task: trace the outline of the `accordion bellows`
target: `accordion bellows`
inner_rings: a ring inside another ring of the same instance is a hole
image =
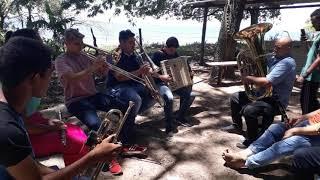
[[[188,57],[181,56],[173,59],[165,60],[161,61],[161,65],[162,73],[166,75],[170,75],[172,77],[172,81],[168,82],[168,85],[172,92],[183,87],[185,87],[193,84],[193,82],[190,75],[188,63],[187,59]]]

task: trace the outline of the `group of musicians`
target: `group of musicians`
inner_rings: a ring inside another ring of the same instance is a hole
[[[41,39],[38,33],[31,29],[20,29],[7,36],[5,45],[1,48],[0,57],[1,79],[2,85],[1,102],[3,117],[9,117],[1,123],[0,127],[4,135],[0,142],[6,147],[1,157],[2,170],[6,169],[14,179],[37,179],[43,176],[59,179],[66,179],[74,177],[89,166],[93,166],[95,162],[102,161],[109,162],[105,168],[115,175],[121,174],[122,170],[114,154],[119,152],[123,155],[131,155],[140,154],[146,152],[146,147],[134,144],[135,117],[141,112],[149,108],[155,103],[155,99],[147,87],[129,78],[120,72],[109,70],[105,56],[99,56],[96,60],[92,61],[87,54],[83,52],[83,41],[84,35],[75,29],[66,29],[64,37],[66,52],[57,57],[53,66],[50,61],[51,52]],[[121,149],[119,144],[110,143],[111,136],[90,151],[86,145],[87,135],[80,127],[55,119],[48,119],[36,110],[39,106],[41,98],[45,93],[48,87],[48,81],[54,68],[64,89],[65,104],[69,112],[76,117],[91,130],[97,131],[102,123],[97,114],[97,110],[107,112],[111,109],[118,109],[123,112],[127,111],[129,100],[134,103],[121,130],[119,140],[122,144]],[[124,30],[119,33],[120,56],[115,63],[114,59],[110,61],[123,70],[136,76],[149,76],[155,80],[156,89],[159,89],[159,94],[165,101],[164,109],[166,122],[166,133],[170,136],[177,131],[173,115],[173,93],[166,84],[173,77],[153,71],[149,64],[144,62],[135,51],[135,34],[128,30]],[[187,86],[176,91],[180,98],[180,108],[176,120],[183,125],[188,124],[186,114],[194,99],[192,92],[192,86]],[[154,55],[155,64],[159,65],[162,60],[178,57],[176,50],[180,45],[176,37],[169,37],[166,42],[166,46]],[[54,154],[55,153],[62,153],[66,166],[65,170],[57,171],[46,167],[36,162],[35,158]],[[107,89],[102,93],[97,91],[94,80],[94,76],[107,76]],[[61,131],[65,131],[65,142],[61,141]]]
[[[38,33],[30,29],[20,29],[7,36],[6,44],[0,48],[0,115],[2,119],[0,123],[0,142],[2,149],[0,156],[0,176],[6,179],[68,179],[75,178],[88,167],[93,166],[98,162],[108,162],[106,167],[113,175],[121,174],[122,170],[116,158],[118,153],[125,155],[143,154],[147,148],[143,146],[135,144],[134,138],[135,119],[138,114],[151,107],[157,100],[150,89],[119,71],[110,71],[104,55],[98,56],[96,60],[92,61],[87,54],[83,52],[83,41],[84,35],[75,29],[66,29],[64,36],[66,52],[57,57],[53,65],[51,61],[51,51],[42,41]],[[241,133],[246,136],[246,140],[236,146],[246,149],[236,153],[225,150],[222,155],[227,165],[233,168],[254,168],[264,166],[283,156],[294,154],[293,166],[298,177],[311,177],[315,173],[319,172],[320,162],[319,148],[320,142],[320,111],[316,105],[317,100],[315,95],[318,89],[318,67],[320,60],[318,52],[320,35],[317,35],[309,52],[306,64],[297,80],[303,83],[301,98],[302,106],[311,108],[304,108],[303,115],[277,124],[272,124],[275,115],[284,115],[281,109],[287,107],[295,79],[296,64],[290,53],[292,49],[292,40],[288,37],[280,38],[275,42],[274,55],[267,58],[268,73],[266,77],[244,76],[241,81],[252,83],[260,87],[272,87],[273,96],[253,101],[243,92],[234,93],[231,98],[231,113],[233,124],[224,130]],[[124,30],[119,33],[119,58],[107,60],[123,70],[138,77],[151,77],[155,82],[156,89],[165,102],[164,109],[166,124],[166,133],[171,137],[176,131],[176,122],[181,125],[188,126],[188,119],[186,115],[195,97],[192,91],[192,86],[183,87],[174,92],[180,96],[180,108],[175,118],[173,114],[173,93],[166,83],[173,79],[168,75],[153,70],[135,50],[135,34],[129,30]],[[118,109],[125,113],[131,100],[134,104],[121,130],[119,138],[123,145],[111,143],[113,137],[109,136],[90,150],[85,144],[87,137],[86,133],[79,127],[56,119],[48,119],[36,110],[40,103],[40,98],[46,94],[51,75],[55,68],[64,90],[65,103],[69,112],[80,120],[90,130],[97,131],[101,125],[101,120],[97,114],[97,110],[107,112],[111,109]],[[166,42],[166,46],[154,54],[152,59],[156,65],[160,66],[161,61],[178,57],[177,50],[179,43],[176,37],[169,37]],[[63,153],[66,167],[60,170],[46,167],[37,162],[35,158],[50,155],[54,153]],[[103,92],[98,92],[95,85],[94,76],[107,76],[107,89]],[[320,8],[311,14],[312,24],[316,30],[320,32]],[[247,127],[247,135],[243,133],[241,116],[244,116]],[[61,131],[65,132],[65,140],[61,141]],[[194,74],[189,66],[190,76]]]

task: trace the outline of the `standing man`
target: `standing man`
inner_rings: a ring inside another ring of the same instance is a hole
[[[0,155],[0,172],[2,176],[3,166],[12,178],[10,179],[25,180],[56,179],[70,179],[80,173],[85,169],[100,161],[104,162],[111,159],[113,155],[120,146],[109,142],[111,138],[105,139],[91,151],[75,162],[61,170],[57,171],[44,166],[34,160],[33,151],[21,115],[25,108],[26,103],[33,97],[43,97],[46,93],[53,68],[51,64],[51,51],[41,42],[29,38],[15,37],[9,40],[5,45],[0,48],[0,112],[1,116],[0,125],[0,145],[2,148]]]
[[[320,78],[320,71],[315,68],[319,67],[320,61],[319,47],[320,45],[320,35],[319,33],[314,37],[312,46],[310,48],[308,53],[306,62],[304,66],[301,71],[301,73],[297,80],[298,82],[303,83],[302,85],[300,97],[300,102],[302,110],[302,114],[306,114],[313,111],[318,109],[319,107],[319,103],[317,99],[317,94],[319,86]],[[312,24],[316,31],[320,31],[320,9],[317,9],[310,15]],[[301,40],[306,40],[306,38],[302,36]]]
[[[274,50],[275,55],[267,58],[268,73],[266,77],[258,77],[250,76],[242,77],[244,82],[245,81],[252,83],[259,87],[264,87],[266,88],[272,86],[272,97],[266,97],[253,102],[249,99],[244,91],[233,94],[230,99],[231,107],[231,113],[233,124],[224,130],[242,132],[242,115],[244,116],[247,127],[247,139],[241,144],[237,144],[238,147],[245,148],[248,146],[262,134],[272,123],[275,115],[280,114],[279,107],[279,102],[285,108],[287,107],[289,99],[293,86],[296,74],[295,70],[296,66],[295,61],[290,55],[292,44],[291,39],[287,37],[276,40]],[[258,117],[262,116],[262,131],[258,131],[259,126]]]
[[[107,66],[105,62],[101,57],[95,60],[91,60],[88,56],[82,53],[84,35],[75,29],[66,29],[64,36],[67,51],[56,58],[55,63],[56,70],[60,81],[64,89],[65,103],[69,112],[75,116],[91,130],[97,131],[100,127],[101,121],[97,114],[97,110],[108,112],[110,109],[115,108],[119,109],[124,113],[128,105],[120,102],[113,98],[104,94],[97,92],[93,76],[102,72],[106,74]],[[122,168],[115,159],[110,162],[109,168],[110,172],[115,175],[122,174]],[[126,141],[127,132],[121,130],[121,141]],[[132,118],[131,112],[127,119]]]
[[[156,82],[159,88],[161,96],[164,98],[165,102],[164,110],[165,114],[166,124],[166,133],[171,134],[176,130],[173,124],[173,93],[166,84],[166,82],[170,81],[171,77],[168,75],[157,74],[156,77]],[[185,87],[179,89],[174,92],[180,96],[180,107],[178,112],[177,121],[183,125],[187,125],[188,121],[186,120],[185,116],[195,98],[195,97],[192,93],[192,84],[191,86]],[[169,37],[166,42],[166,46],[160,50],[154,53],[152,59],[155,64],[160,67],[160,62],[164,60],[171,59],[179,57],[177,52],[177,48],[179,48],[179,43],[177,37]],[[191,76],[193,73],[189,65],[189,69]]]

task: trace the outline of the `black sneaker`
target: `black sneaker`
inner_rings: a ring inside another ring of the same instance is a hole
[[[241,129],[237,127],[233,124],[225,127],[222,127],[221,130],[226,132],[231,133],[242,135],[243,135],[243,133],[242,129]]]
[[[241,143],[237,143],[236,146],[237,147],[241,149],[245,149],[248,148],[251,143],[249,140],[245,140]]]
[[[177,128],[171,127],[167,127],[165,131],[167,135],[167,136],[172,137],[173,135],[174,134],[178,132]]]
[[[175,122],[179,125],[185,127],[191,127],[192,126],[187,119],[183,118],[177,118]]]

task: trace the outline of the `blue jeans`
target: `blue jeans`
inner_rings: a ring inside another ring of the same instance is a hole
[[[193,93],[192,95],[192,86],[188,86],[188,87],[181,88],[173,92],[178,95],[179,95],[180,99],[180,105],[178,113],[178,119],[183,119],[186,113],[189,109],[195,97]],[[162,83],[158,85],[160,93],[160,95],[164,98],[165,104],[166,102],[164,109],[166,122],[166,126],[172,126],[173,106],[173,95],[172,91],[164,84]]]
[[[291,155],[296,149],[300,148],[309,147],[315,145],[320,145],[320,136],[313,136],[295,135],[285,139],[283,139],[284,133],[288,130],[283,122],[277,124],[273,124],[264,132],[262,136],[261,136],[248,147],[254,154],[248,157],[245,164],[249,168],[254,168],[266,165],[279,158],[285,156]],[[308,119],[296,125],[295,127],[303,127],[309,125]]]
[[[128,107],[128,103],[122,101],[112,96],[100,93],[95,94],[95,95],[81,99],[81,100],[74,102],[67,106],[68,111],[75,116],[91,130],[97,131],[101,125],[101,121],[97,114],[97,110],[108,112],[111,109],[118,109],[124,113]],[[124,143],[127,141],[127,137],[128,135],[124,133],[126,131],[121,131],[120,136],[121,141]],[[132,119],[134,120],[133,112],[128,115],[127,121],[132,121]]]
[[[123,133],[125,137],[125,139],[129,139],[133,132],[133,130],[135,123],[135,117],[140,113],[146,110],[155,104],[155,102],[148,91],[143,85],[139,84],[124,84],[124,83],[116,86],[107,90],[107,94],[119,100],[128,104],[129,100],[134,102],[134,106],[131,110],[130,116],[125,123],[122,128]],[[124,143],[125,145],[125,142],[121,142]]]

